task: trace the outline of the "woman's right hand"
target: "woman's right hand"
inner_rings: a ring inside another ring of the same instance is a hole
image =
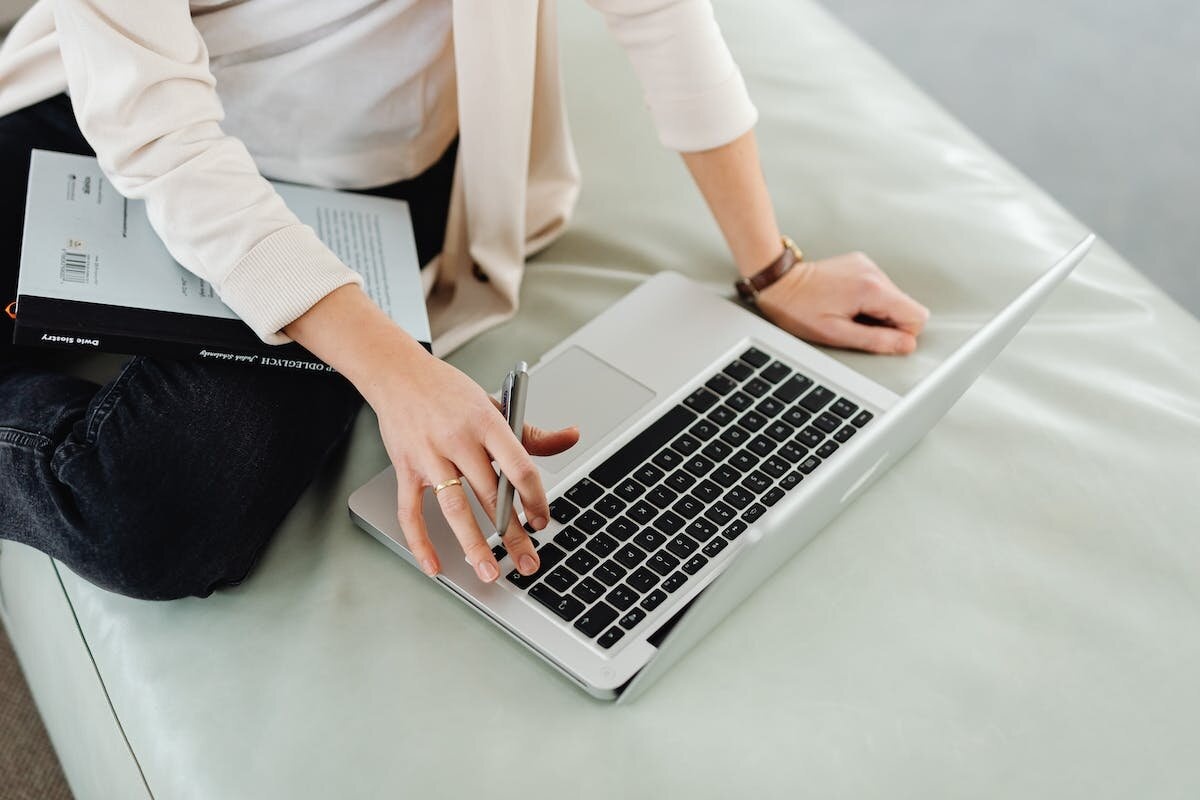
[[[330,293],[284,330],[287,334],[349,378],[376,412],[386,450],[395,469],[397,481],[398,520],[409,548],[424,572],[432,576],[440,570],[439,556],[431,544],[422,510],[423,491],[456,477],[469,484],[489,518],[494,518],[498,487],[494,460],[518,492],[530,525],[538,531],[548,525],[549,509],[540,476],[530,455],[551,455],[567,449],[578,441],[578,431],[572,428],[549,432],[526,425],[522,444],[513,433],[493,401],[480,386],[456,368],[432,356],[390,320],[357,286],[344,286]],[[475,518],[464,486],[452,484],[437,493],[437,500],[466,557],[480,579],[489,582],[499,578],[499,566]],[[538,555],[514,511],[504,534],[504,543],[520,574],[533,574],[539,567]]]

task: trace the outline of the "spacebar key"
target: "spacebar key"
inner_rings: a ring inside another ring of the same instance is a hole
[[[591,473],[590,477],[607,488],[613,487],[684,429],[696,418],[696,414],[684,406],[677,405],[624,445]]]

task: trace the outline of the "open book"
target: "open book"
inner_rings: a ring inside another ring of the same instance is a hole
[[[149,223],[143,203],[122,198],[103,175],[95,158],[38,150],[32,156],[16,305],[14,343],[123,353],[197,358],[253,365],[324,370],[330,369],[298,344],[266,345],[216,296],[211,285],[186,270],[174,260]],[[345,263],[364,277],[364,289],[391,318],[428,348],[431,339],[408,207],[404,201],[274,182],[289,208]]]

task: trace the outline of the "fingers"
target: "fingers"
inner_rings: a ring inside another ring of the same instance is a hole
[[[457,459],[477,498],[490,518],[494,519],[498,500],[498,478],[486,454],[482,449],[477,449],[473,455],[465,455]],[[530,537],[520,523],[515,512],[510,512],[508,523],[502,534],[505,546],[519,572],[525,575],[533,574],[539,568],[539,559]]]
[[[540,530],[548,524],[549,510],[544,488],[539,474],[529,454],[500,417],[486,434],[485,445],[500,468],[520,495],[527,519],[535,529]]]
[[[499,568],[495,558],[482,533],[471,509],[466,489],[463,485],[451,485],[436,493],[436,498],[443,513],[469,562],[480,579],[485,582],[491,582],[499,578]],[[446,459],[436,459],[427,470],[429,485],[434,485],[458,476],[460,471]]]
[[[397,519],[410,551],[424,573],[431,577],[437,574],[440,568],[436,552],[428,536],[422,513],[422,497],[424,488],[420,479],[413,475],[403,474],[397,469]]]
[[[865,268],[863,277],[864,289],[862,295],[860,312],[883,321],[915,337],[919,335],[929,317],[929,310],[897,287],[886,274],[866,256],[859,254],[860,259]]]
[[[536,456],[548,456],[557,454],[566,450],[575,445],[579,441],[580,435],[578,428],[573,426],[553,431],[548,431],[533,425],[526,424],[523,433],[523,443],[529,454]]]
[[[843,317],[838,317],[827,320],[824,333],[830,343],[840,347],[854,348],[870,352],[885,354],[908,354],[916,349],[916,339],[914,335],[898,328],[875,325],[865,325]]]

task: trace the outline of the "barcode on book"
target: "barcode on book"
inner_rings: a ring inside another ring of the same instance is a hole
[[[90,254],[65,251],[61,255],[60,276],[62,282],[77,283],[87,283],[90,265]]]

